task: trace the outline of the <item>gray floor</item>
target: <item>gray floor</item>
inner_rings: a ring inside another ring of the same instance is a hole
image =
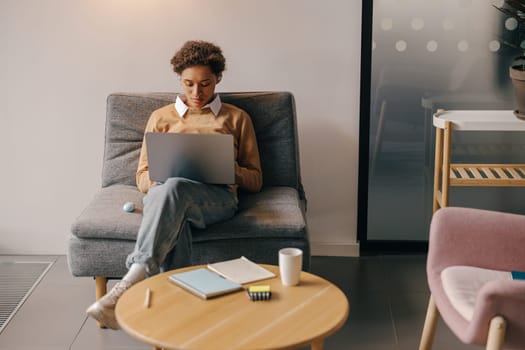
[[[325,349],[394,350],[417,349],[429,294],[425,274],[425,255],[409,256],[375,256],[356,258],[316,257],[312,259],[312,272],[332,281],[346,293],[350,302],[350,316],[343,328],[326,340]],[[65,349],[78,350],[108,349],[133,350],[152,349],[129,337],[122,331],[100,330],[93,321],[86,319],[84,310],[94,298],[94,281],[90,278],[74,278],[69,273],[65,256],[23,256],[19,260],[54,261],[53,265],[15,316],[0,335],[0,350],[61,350]],[[434,350],[467,349],[481,349],[476,347],[462,345],[441,322],[437,332]],[[0,260],[10,258],[0,256]]]

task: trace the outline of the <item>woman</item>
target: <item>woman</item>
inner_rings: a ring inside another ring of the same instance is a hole
[[[212,43],[201,41],[188,41],[170,60],[174,70],[180,78],[183,94],[178,96],[175,103],[163,107],[153,112],[147,123],[145,132],[212,133],[230,134],[234,135],[235,157],[235,184],[227,186],[204,184],[184,178],[171,178],[161,184],[153,183],[149,177],[146,144],[143,140],[136,177],[137,185],[140,191],[147,193],[144,199],[143,217],[134,250],[127,258],[126,263],[129,272],[107,294],[89,307],[87,313],[105,326],[114,329],[119,329],[114,312],[117,300],[129,287],[149,276],[158,273],[166,260],[175,261],[178,266],[190,265],[191,261],[191,231],[190,224],[199,228],[230,218],[235,214],[238,205],[237,188],[257,193],[262,187],[262,176],[259,155],[253,126],[247,113],[232,105],[221,102],[219,95],[215,93],[215,87],[220,82],[225,66],[225,59],[220,48]]]

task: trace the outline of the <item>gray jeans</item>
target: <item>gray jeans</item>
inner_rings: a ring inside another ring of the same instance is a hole
[[[144,198],[143,217],[134,250],[127,258],[125,265],[129,268],[133,263],[145,264],[148,275],[152,275],[167,269],[191,265],[191,225],[198,228],[204,228],[208,225],[231,218],[236,213],[238,201],[228,186],[205,184],[183,178],[170,178],[164,183],[152,187]]]

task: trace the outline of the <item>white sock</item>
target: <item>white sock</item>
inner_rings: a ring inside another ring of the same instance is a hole
[[[130,284],[134,284],[145,279],[146,275],[146,270],[144,265],[136,263],[133,263],[130,268],[126,274],[123,278],[123,280],[132,283]]]

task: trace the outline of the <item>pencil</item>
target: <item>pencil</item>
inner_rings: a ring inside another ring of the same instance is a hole
[[[145,302],[145,306],[146,308],[150,308],[151,302],[151,292],[150,288],[148,288],[146,289]]]

